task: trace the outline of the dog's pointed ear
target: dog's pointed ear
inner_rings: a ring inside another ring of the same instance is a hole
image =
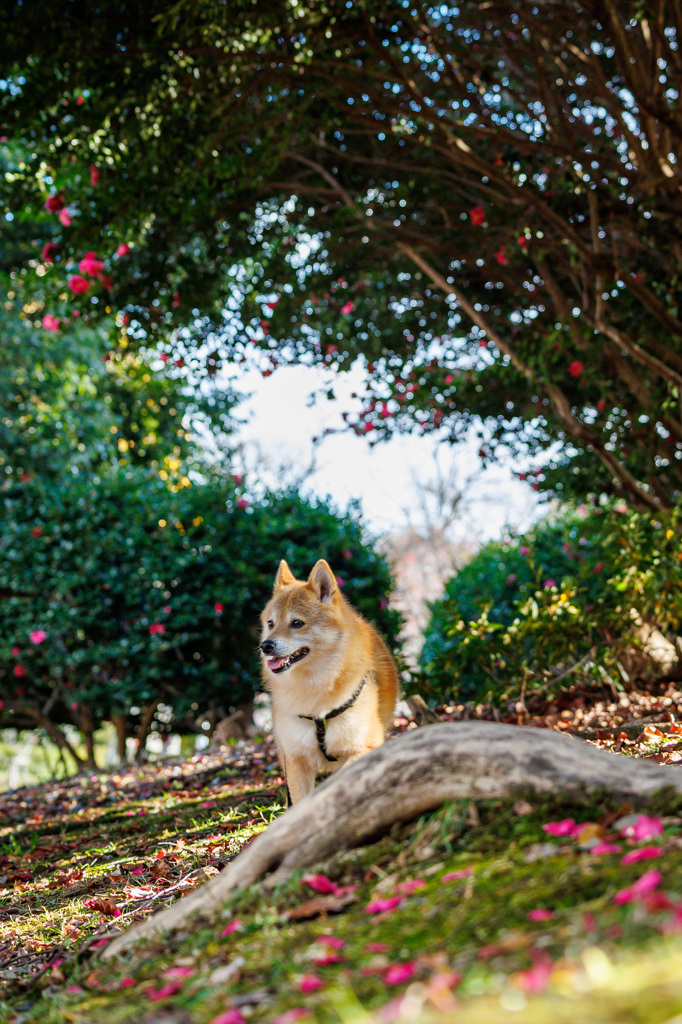
[[[276,575],[274,583],[273,593],[287,585],[297,581],[291,572],[286,561],[282,559],[280,562]]]
[[[326,604],[330,603],[335,599],[338,594],[338,588],[335,577],[330,567],[326,561],[322,559],[316,563],[311,572],[308,580],[308,584],[313,590],[320,602]]]

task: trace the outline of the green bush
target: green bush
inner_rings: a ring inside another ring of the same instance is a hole
[[[130,468],[85,483],[68,480],[48,491],[34,481],[8,487],[1,495],[4,520],[0,537],[0,660],[1,723],[9,726],[25,704],[43,703],[56,695],[50,714],[56,720],[78,719],[79,708],[86,704],[97,720],[158,700],[172,707],[175,716],[197,713],[212,704],[227,711],[252,696],[260,681],[258,651],[259,613],[270,593],[279,559],[286,558],[294,572],[306,575],[318,557],[325,557],[340,578],[348,598],[395,644],[401,617],[387,605],[392,583],[387,564],[365,539],[356,509],[340,515],[327,501],[305,501],[292,493],[272,494],[252,505],[233,481],[200,484],[171,493],[149,470]]]
[[[660,516],[628,511],[623,505],[590,510],[583,506],[567,511],[509,543],[489,543],[446,585],[444,597],[433,604],[421,655],[422,687],[435,700],[465,700],[504,699],[534,690],[550,693],[565,684],[606,680],[613,686],[634,682],[627,676],[622,657],[641,643],[636,632],[643,622],[655,626],[671,640],[679,633],[682,616],[682,555],[679,532],[681,508]]]

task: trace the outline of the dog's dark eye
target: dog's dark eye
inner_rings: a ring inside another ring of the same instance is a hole
[[[272,629],[274,626],[274,621],[272,620],[268,620],[267,625],[269,629]]]
[[[294,619],[291,623],[291,627],[297,629],[298,629],[302,628],[305,624],[302,620],[298,619]]]

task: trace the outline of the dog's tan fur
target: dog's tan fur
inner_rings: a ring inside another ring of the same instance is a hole
[[[334,771],[382,744],[393,721],[398,692],[398,676],[394,660],[374,627],[361,617],[341,594],[334,575],[326,561],[318,560],[306,582],[296,580],[283,559],[276,574],[273,594],[262,614],[261,650],[264,685],[271,695],[274,733],[281,766],[294,804],[312,790],[317,771]],[[339,759],[333,762],[326,760],[317,743],[314,723],[299,716],[306,715],[321,718],[351,698],[365,677],[366,682],[353,705],[327,723],[325,746],[328,753]],[[280,672],[273,671],[286,658],[307,647],[309,653]]]

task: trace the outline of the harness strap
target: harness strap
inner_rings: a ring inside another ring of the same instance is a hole
[[[314,722],[318,746],[325,759],[330,762],[337,762],[338,758],[327,753],[326,746],[326,736],[327,724],[329,720],[334,718],[341,714],[353,705],[359,696],[366,682],[368,677],[364,675],[358,688],[352,696],[344,703],[331,711],[322,718],[308,715],[299,715],[298,718],[309,720]],[[369,676],[374,680],[374,673],[370,671]]]

